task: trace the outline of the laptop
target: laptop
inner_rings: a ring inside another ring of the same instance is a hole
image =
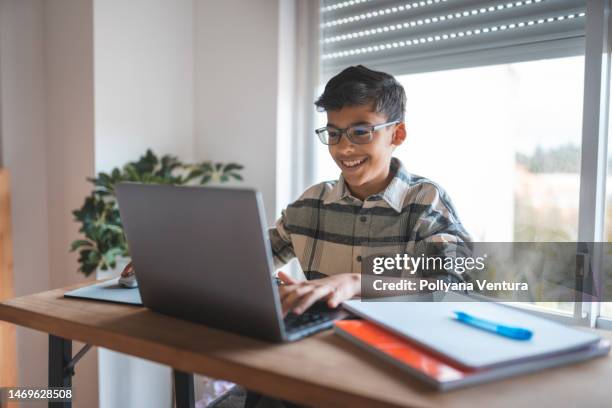
[[[339,309],[330,309],[323,303],[316,304],[300,316],[290,313],[283,319],[271,253],[261,193],[251,189],[160,185],[131,183],[120,183],[115,188],[122,221],[132,259],[137,275],[143,305],[157,312],[260,339],[278,342],[297,340],[333,326],[333,321],[345,317],[347,313]]]

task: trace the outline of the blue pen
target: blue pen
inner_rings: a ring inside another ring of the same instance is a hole
[[[491,321],[475,317],[467,313],[459,311],[453,311],[456,315],[456,320],[462,323],[487,331],[494,333],[516,340],[529,340],[533,336],[533,332],[527,329],[516,327],[508,326]]]

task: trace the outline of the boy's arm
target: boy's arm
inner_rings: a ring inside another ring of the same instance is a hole
[[[283,210],[280,218],[276,222],[274,227],[268,229],[272,255],[273,255],[274,264],[275,270],[281,267],[291,260],[295,255],[290,235],[286,228],[286,215],[284,210]]]
[[[472,238],[462,224],[450,199],[444,190],[437,186],[430,185],[424,197],[428,200],[416,223],[414,230],[415,254],[436,257],[471,257],[472,245]],[[451,276],[458,280],[471,280],[470,276],[464,273],[459,274],[451,270],[436,271]]]

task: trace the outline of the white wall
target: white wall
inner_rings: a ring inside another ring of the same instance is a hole
[[[91,0],[0,0],[0,50],[2,93],[2,129],[4,161],[12,175],[12,220],[16,295],[23,295],[82,281],[84,277],[77,274],[76,256],[68,253],[70,241],[76,237],[77,231],[70,212],[80,205],[89,188],[84,179],[93,171],[93,134],[92,31]],[[39,386],[47,383],[47,338],[46,334],[18,328],[17,346],[18,353],[19,385]],[[90,352],[79,364],[73,384],[80,391],[75,394],[75,406],[93,406],[97,405],[96,363],[95,352]],[[75,343],[73,347],[77,350],[81,344]]]
[[[193,0],[94,0],[95,30],[95,115],[96,119],[95,164],[96,171],[104,171],[138,158],[149,147],[159,154],[164,153],[174,154],[185,160],[193,160],[193,54]]]
[[[93,39],[93,0],[54,0],[43,2],[45,7],[44,31],[45,39],[45,61],[47,156],[47,191],[49,211],[49,252],[51,271],[51,287],[62,287],[82,280],[82,275],[77,272],[77,254],[66,251],[72,241],[80,236],[71,211],[81,206],[85,197],[90,193],[92,186],[85,178],[94,173],[94,126]]]
[[[94,4],[95,32],[95,168],[98,173],[137,159],[150,147],[158,154],[174,154],[184,161],[193,161],[193,97],[193,0],[96,0]],[[130,406],[135,407],[167,407],[171,405],[171,370],[165,366],[102,349],[99,353],[99,367],[100,407]]]
[[[50,268],[50,288],[63,287],[86,280],[78,271],[77,254],[68,252],[71,242],[80,237],[78,224],[74,222],[72,211],[81,206],[85,197],[90,193],[92,187],[85,178],[93,174],[94,143],[93,53],[93,0],[44,0],[45,77],[47,176],[49,264]],[[73,381],[75,392],[74,406],[96,406],[98,401],[97,370],[97,349],[91,350],[79,361]],[[73,341],[73,353],[77,352],[84,344]],[[96,278],[92,275],[88,280]]]
[[[200,160],[235,161],[244,165],[245,185],[252,186],[260,190],[263,194],[268,222],[272,223],[276,215],[276,152],[277,122],[279,26],[279,0],[254,0],[250,1],[232,0],[223,1],[195,0],[195,158]]]
[[[278,52],[277,123],[276,135],[285,135],[285,137],[276,137],[276,198],[275,207],[278,212],[295,198],[295,192],[293,188],[296,180],[294,167],[299,164],[291,162],[293,141],[290,136],[296,127],[296,123],[299,117],[295,111],[296,85],[297,73],[293,63],[297,56],[297,34],[294,30],[298,23],[297,16],[297,9],[295,1],[280,1],[279,5],[278,40]]]

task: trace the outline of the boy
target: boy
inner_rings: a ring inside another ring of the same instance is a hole
[[[315,131],[319,139],[329,147],[330,155],[341,170],[340,180],[320,183],[307,189],[298,200],[288,206],[269,233],[275,267],[280,267],[294,257],[298,258],[307,280],[299,283],[281,271],[278,276],[284,284],[279,287],[284,314],[292,311],[299,315],[316,301],[325,300],[330,307],[337,307],[342,301],[361,295],[361,262],[372,252],[391,254],[420,254],[427,245],[438,243],[450,246],[470,241],[470,237],[463,227],[447,194],[437,185],[425,178],[409,174],[397,158],[392,157],[393,150],[404,142],[406,135],[404,120],[406,97],[403,87],[391,75],[371,70],[361,65],[345,69],[328,82],[323,93],[315,103],[318,108],[327,112],[328,125]],[[135,276],[130,263],[121,274],[124,279]],[[455,274],[451,279],[463,279]]]
[[[445,191],[427,179],[409,174],[398,159],[392,157],[392,153],[406,138],[404,119],[406,96],[403,88],[392,76],[360,66],[347,68],[328,82],[323,93],[315,103],[318,108],[327,112],[328,125],[316,131],[318,138],[329,147],[330,155],[342,172],[339,180],[317,184],[306,190],[298,200],[288,206],[269,233],[276,268],[297,257],[306,276],[306,281],[298,282],[281,271],[278,276],[283,283],[279,288],[284,313],[291,311],[300,314],[316,301],[325,300],[330,307],[337,307],[342,301],[361,295],[361,262],[370,251],[399,254],[420,252],[426,245],[433,243],[459,244],[471,241]],[[246,406],[265,406],[270,400],[262,400],[260,395],[248,392]],[[130,263],[121,274],[124,278],[135,275]],[[295,407],[292,403],[285,402],[276,406]]]
[[[289,205],[269,233],[276,268],[297,257],[307,279],[299,283],[283,272],[279,272],[279,278],[284,284],[279,287],[284,312],[302,313],[316,301],[325,300],[330,307],[336,307],[344,300],[361,295],[361,263],[369,253],[415,253],[429,244],[462,244],[470,241],[470,237],[462,225],[448,196],[439,186],[424,178],[409,174],[397,158],[392,157],[393,150],[404,142],[406,135],[404,120],[406,96],[403,87],[390,75],[360,66],[348,67],[330,80],[315,105],[327,113],[328,126],[315,130],[321,141],[328,146],[330,155],[342,172],[339,180],[317,184],[307,189],[297,201]],[[448,277],[461,280],[461,276]]]

